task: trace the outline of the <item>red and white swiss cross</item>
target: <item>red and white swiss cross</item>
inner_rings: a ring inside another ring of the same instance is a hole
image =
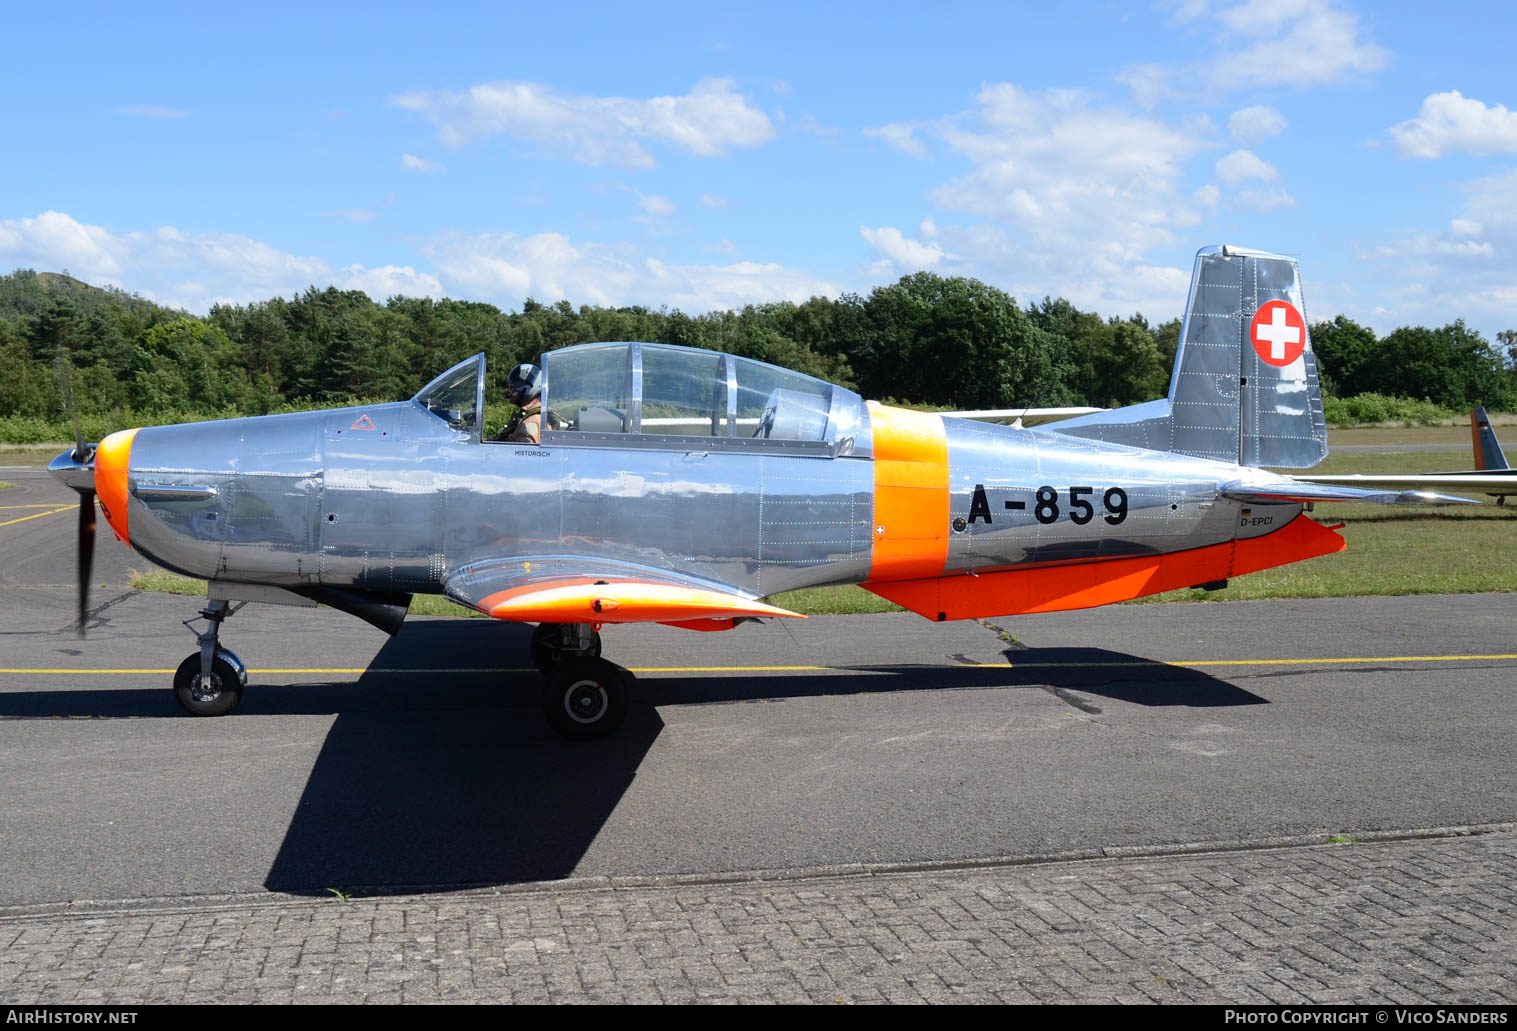
[[[1292,364],[1302,355],[1307,339],[1304,319],[1297,309],[1287,301],[1273,300],[1261,306],[1254,315],[1250,325],[1250,340],[1260,359],[1268,364],[1281,367]]]

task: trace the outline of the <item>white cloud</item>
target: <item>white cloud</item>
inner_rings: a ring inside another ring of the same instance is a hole
[[[1265,189],[1256,189],[1240,191],[1235,198],[1239,205],[1260,210],[1270,210],[1276,208],[1294,206],[1297,200],[1279,186]]]
[[[1456,89],[1426,97],[1417,117],[1392,127],[1388,131],[1397,149],[1403,156],[1433,159],[1457,150],[1479,155],[1517,152],[1517,111],[1511,111],[1501,104],[1489,107],[1477,99],[1464,97]]]
[[[563,298],[596,305],[663,304],[694,312],[783,299],[801,302],[817,294],[833,296],[841,292],[837,285],[774,263],[740,262],[724,265],[677,265],[646,255],[628,243],[575,242],[562,233],[548,232],[524,236],[516,234],[443,234],[426,243],[423,251],[437,263],[445,281],[473,296],[512,306],[529,296],[545,301]]]
[[[436,172],[444,169],[444,164],[415,156],[409,153],[403,153],[401,160],[402,168],[413,171],[426,172]]]
[[[442,285],[436,276],[418,272],[411,266],[388,265],[371,269],[355,263],[342,269],[338,274],[337,284],[343,289],[354,289],[361,290],[380,303],[395,295],[412,297],[425,296],[440,298],[444,296]]]
[[[860,233],[874,251],[885,259],[896,269],[902,272],[909,272],[933,268],[944,261],[945,253],[937,243],[926,244],[905,238],[899,229],[892,227],[883,227],[876,229],[860,226]]]
[[[440,139],[453,146],[474,138],[504,133],[528,140],[584,163],[648,167],[655,163],[642,141],[669,143],[700,156],[716,156],[733,147],[755,147],[775,137],[775,128],[767,115],[734,90],[732,79],[701,79],[688,94],[642,99],[565,95],[542,83],[511,81],[480,84],[463,91],[414,91],[394,98],[395,105],[424,114],[437,126]]]
[[[776,263],[674,264],[652,257],[629,243],[578,242],[561,233],[518,234],[441,234],[421,243],[420,252],[438,268],[436,273],[397,263],[372,268],[358,263],[336,268],[320,257],[295,255],[242,235],[226,233],[189,233],[170,227],[124,233],[80,222],[65,213],[50,211],[32,218],[0,220],[0,268],[67,269],[89,283],[124,288],[163,304],[203,312],[215,303],[244,303],[300,293],[310,286],[362,290],[381,303],[390,296],[463,296],[513,307],[527,296],[592,304],[664,304],[695,312],[784,299],[801,302],[815,295],[837,296],[842,286]],[[716,250],[735,250],[725,239]]]
[[[116,114],[135,117],[144,117],[158,119],[181,119],[189,117],[189,110],[149,105],[133,105],[114,108],[112,112]]]
[[[214,302],[242,303],[297,293],[310,286],[373,290],[442,296],[441,284],[435,276],[396,266],[370,269],[354,264],[336,271],[321,258],[296,255],[241,235],[228,233],[186,233],[171,227],[123,233],[78,221],[66,214],[50,210],[32,218],[0,220],[0,265],[55,270],[65,268],[89,283],[127,289],[164,304],[203,312]]]
[[[1333,82],[1378,71],[1386,66],[1389,52],[1362,36],[1357,17],[1323,0],[1249,0],[1219,12],[1226,35],[1239,41],[1236,47],[1217,56],[1214,72],[1232,85],[1301,87]]]
[[[1221,5],[1205,0],[1187,0],[1171,5],[1175,23],[1212,22],[1217,29],[1215,52],[1187,65],[1138,64],[1125,69],[1116,79],[1132,88],[1135,101],[1144,106],[1187,95],[1212,100],[1219,89],[1240,89],[1262,86],[1299,88],[1343,81],[1384,69],[1390,53],[1366,37],[1356,15],[1340,10],[1332,0],[1253,0]],[[1240,137],[1242,143],[1258,142]]]
[[[633,190],[637,197],[639,207],[644,211],[646,220],[671,217],[677,209],[675,204],[667,198],[662,196],[645,194],[640,191]]]
[[[1197,189],[1193,195],[1197,202],[1208,208],[1215,207],[1220,201],[1221,193],[1220,188],[1213,184],[1207,184]]]
[[[911,125],[894,125],[871,131],[873,135],[926,156],[928,141],[944,145],[969,164],[966,173],[941,183],[928,194],[935,205],[967,216],[955,225],[938,216],[925,220],[912,240],[893,227],[860,230],[875,260],[865,270],[873,277],[926,266],[943,275],[972,275],[1006,290],[1024,302],[1058,294],[1107,314],[1127,315],[1140,309],[1161,320],[1182,310],[1189,271],[1152,260],[1153,250],[1175,246],[1178,232],[1199,222],[1197,204],[1182,187],[1184,163],[1207,147],[1217,132],[1208,120],[1193,119],[1179,125],[1072,90],[1029,91],[1012,84],[986,84],[969,112]]]
[[[922,126],[914,124],[894,123],[879,127],[861,130],[864,136],[879,139],[891,146],[915,158],[926,159],[928,153],[924,144],[914,135]]]
[[[729,203],[728,199],[722,196],[709,194],[702,194],[699,198],[699,203],[707,208],[718,209],[726,208]]]
[[[1250,151],[1240,149],[1229,154],[1215,163],[1215,171],[1221,180],[1230,185],[1236,185],[1247,180],[1254,179],[1269,182],[1279,178],[1279,172],[1275,167],[1264,161]]]
[[[1116,76],[1116,81],[1130,88],[1134,102],[1145,109],[1152,108],[1164,100],[1176,97],[1179,92],[1170,85],[1174,70],[1156,63],[1140,63],[1128,67]]]
[[[1512,312],[1517,306],[1517,168],[1464,184],[1465,208],[1442,231],[1411,230],[1360,255],[1363,259],[1382,266],[1377,278],[1385,286],[1381,306],[1388,309],[1383,328],[1416,323],[1442,325],[1460,317],[1500,329],[1513,326]]]
[[[931,196],[945,207],[984,217],[1020,230],[1038,251],[1086,250],[1092,241],[1130,257],[1149,245],[1170,240],[1169,228],[1182,213],[1175,190],[1183,161],[1202,149],[1202,139],[1152,118],[1098,105],[1083,93],[1065,90],[1027,91],[1010,84],[984,86],[977,98],[976,124],[964,129],[956,120],[945,120],[937,130],[944,140],[973,164],[971,172],[940,187]]]
[[[1244,145],[1254,145],[1268,138],[1279,134],[1287,127],[1288,123],[1284,115],[1275,108],[1265,105],[1257,105],[1236,110],[1229,118],[1228,127],[1230,135]]]

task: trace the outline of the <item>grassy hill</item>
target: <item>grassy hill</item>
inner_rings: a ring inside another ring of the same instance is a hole
[[[173,317],[181,313],[115,287],[96,287],[65,273],[39,272],[29,269],[18,269],[10,274],[0,276],[0,320],[10,321],[25,316],[35,316],[46,310],[56,300],[68,300],[80,311],[88,314],[107,304],[141,316]]]

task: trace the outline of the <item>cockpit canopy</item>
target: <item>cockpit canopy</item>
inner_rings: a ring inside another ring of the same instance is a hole
[[[707,350],[640,342],[610,342],[578,345],[548,352],[541,358],[544,375],[542,442],[571,446],[698,446],[707,450],[772,450],[868,456],[872,451],[867,411],[856,393],[821,380],[758,361]],[[481,353],[453,367],[418,392],[413,400],[476,442],[481,439],[486,359]]]
[[[544,440],[573,445],[591,441],[574,439],[576,434],[662,435],[706,438],[707,442],[767,441],[826,445],[836,453],[858,453],[860,445],[868,446],[868,424],[862,402],[855,393],[815,378],[750,359],[705,350],[650,343],[620,342],[578,345],[544,354],[544,406],[549,415]]]

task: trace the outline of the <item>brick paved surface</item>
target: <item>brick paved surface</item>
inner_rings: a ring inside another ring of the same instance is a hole
[[[1509,826],[1481,833],[1339,845],[910,871],[881,869],[850,876],[665,883],[581,883],[345,901],[273,896],[0,911],[0,1002],[65,1003],[354,1001],[609,1002],[994,1002],[1511,1003],[1517,997],[1517,833]]]

